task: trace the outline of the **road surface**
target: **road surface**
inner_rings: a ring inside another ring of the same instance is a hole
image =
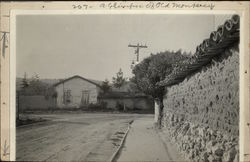
[[[51,120],[50,121],[33,124],[20,127],[17,128],[16,160],[19,161],[103,161],[108,160],[119,146],[119,144],[124,135],[124,133],[127,129],[130,122],[143,116],[149,116],[153,119],[153,115],[126,114],[82,113],[79,114],[76,113],[72,114],[58,114],[36,115],[36,116]]]

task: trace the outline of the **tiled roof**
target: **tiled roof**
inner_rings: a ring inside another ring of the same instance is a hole
[[[166,79],[162,81],[157,84],[159,86],[170,86],[176,84],[183,81],[186,77],[199,69],[210,62],[211,62],[212,58],[216,56],[221,55],[226,48],[237,42],[239,42],[239,31],[240,17],[237,15],[233,15],[231,19],[228,20],[222,25],[217,28],[217,31],[213,31],[210,35],[210,38],[204,40],[201,44],[197,46],[195,54],[190,58],[181,62],[173,69],[172,73],[165,78]]]

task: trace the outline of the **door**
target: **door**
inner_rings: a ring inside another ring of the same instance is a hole
[[[89,104],[89,91],[82,91],[81,105],[84,106],[88,106]]]

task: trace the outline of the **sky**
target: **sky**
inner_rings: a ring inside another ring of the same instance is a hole
[[[135,49],[128,47],[128,44],[146,44],[148,48],[140,50],[140,60],[148,56],[152,53],[162,52],[167,50],[174,51],[181,50],[194,53],[197,46],[205,39],[209,37],[210,33],[217,28],[216,18],[220,20],[223,15],[219,16],[209,15],[169,15],[165,14],[143,15],[131,15],[127,14],[115,15],[86,15],[18,15],[16,25],[16,42],[17,46],[16,53],[16,60],[17,77],[23,77],[26,72],[29,78],[36,73],[41,78],[57,79],[70,77],[74,75],[79,75],[86,78],[98,80],[103,80],[107,79],[111,81],[121,67],[125,77],[132,77],[131,66],[132,60],[136,59]]]

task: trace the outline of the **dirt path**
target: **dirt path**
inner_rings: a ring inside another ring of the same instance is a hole
[[[179,156],[176,149],[173,146],[164,144],[159,135],[153,126],[153,119],[154,118],[144,117],[134,121],[128,134],[123,147],[117,160],[118,161],[174,161],[178,161],[182,160]]]
[[[118,148],[118,144],[123,137],[123,133],[127,128],[130,121],[141,117],[144,115],[118,114],[92,114],[74,114],[40,115],[38,116],[49,119],[53,121],[22,127],[17,129],[17,149],[16,160],[25,161],[100,161],[104,161],[109,159],[112,155],[114,151]]]

